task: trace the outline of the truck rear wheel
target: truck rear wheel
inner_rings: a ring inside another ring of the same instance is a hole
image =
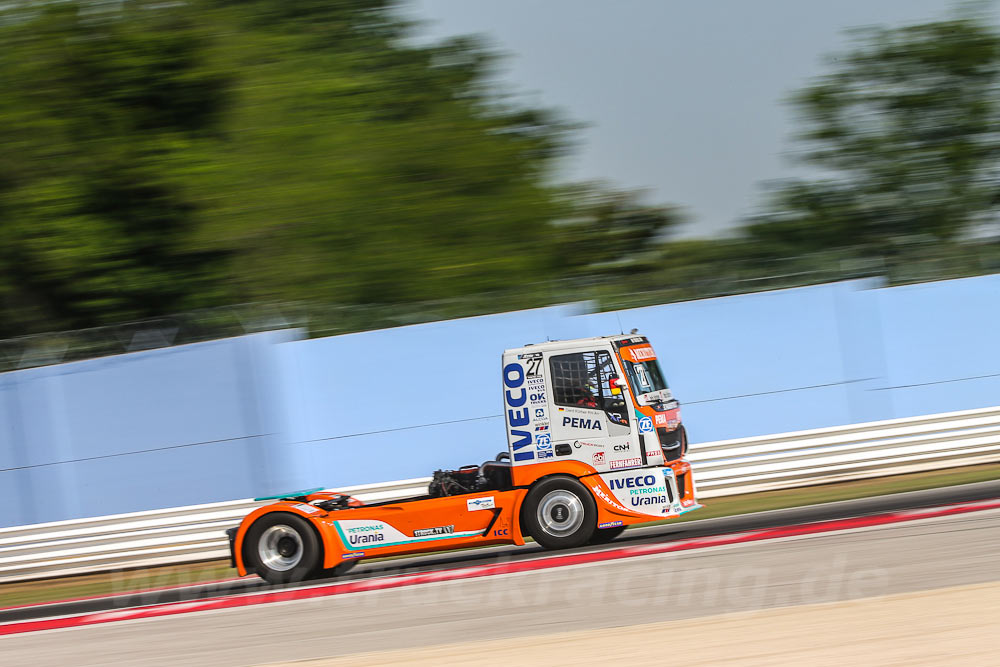
[[[564,477],[542,479],[527,493],[521,513],[522,525],[535,541],[547,549],[571,548],[584,545],[591,539],[596,527],[596,505],[589,491],[577,480]]]
[[[319,569],[321,549],[316,533],[306,520],[292,513],[274,512],[263,516],[254,523],[247,532],[244,551],[248,567],[268,582],[274,584],[300,581],[311,578]]]

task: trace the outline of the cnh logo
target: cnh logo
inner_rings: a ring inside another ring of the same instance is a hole
[[[652,475],[638,476],[621,479],[614,479],[610,480],[610,485],[612,489],[638,488],[656,485],[656,478]]]

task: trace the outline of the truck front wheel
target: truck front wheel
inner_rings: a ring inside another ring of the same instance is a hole
[[[555,477],[541,480],[528,492],[523,505],[521,517],[522,525],[535,541],[547,549],[560,549],[582,546],[590,540],[596,528],[596,506],[592,496],[580,482],[571,478]]]

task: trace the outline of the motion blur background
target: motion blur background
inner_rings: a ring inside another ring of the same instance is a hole
[[[0,0],[0,636],[0,663],[43,665],[242,665],[328,656],[400,648],[383,661],[414,662],[416,646],[463,641],[452,663],[506,663],[863,664],[995,664],[1000,603],[1000,345],[1000,9],[995,3],[898,0],[672,2],[653,0]],[[501,350],[537,341],[624,333],[634,328],[650,338],[682,409],[698,491],[707,506],[684,519],[628,530],[616,543],[541,558],[537,544],[364,562],[343,580],[273,592],[257,577],[234,578],[226,535],[263,496],[314,487],[340,488],[368,502],[422,494],[432,470],[479,463],[506,448],[498,374]]]
[[[0,369],[0,450],[6,525],[245,497],[306,485],[374,482],[426,474],[434,467],[470,463],[503,447],[495,397],[495,359],[503,347],[554,337],[610,334],[638,325],[657,344],[697,442],[994,405],[1000,367],[989,333],[995,329],[1000,246],[1000,33],[995,6],[924,2],[838,3],[837,9],[776,1],[692,9],[677,3],[392,2],[387,0],[82,1],[7,2],[0,6]],[[143,493],[150,476],[175,482],[154,499]],[[709,302],[693,299],[801,288]],[[409,325],[489,315],[420,329]]]
[[[814,7],[788,1],[692,10],[672,3],[528,3],[392,2],[385,0],[118,2],[4,2],[0,21],[0,339],[177,315],[209,337],[270,304],[293,305],[313,336],[592,298],[604,309],[876,275],[894,284],[995,272],[1000,266],[997,238],[997,74],[1000,52],[995,7],[902,2]],[[497,34],[445,37],[461,29],[488,30],[495,22]],[[890,26],[840,31],[881,19]],[[546,108],[549,98],[573,108]],[[257,304],[232,315],[233,304]]]

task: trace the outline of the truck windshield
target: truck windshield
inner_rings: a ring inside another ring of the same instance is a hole
[[[666,389],[668,386],[656,360],[652,359],[641,362],[623,361],[627,374],[637,396]]]

